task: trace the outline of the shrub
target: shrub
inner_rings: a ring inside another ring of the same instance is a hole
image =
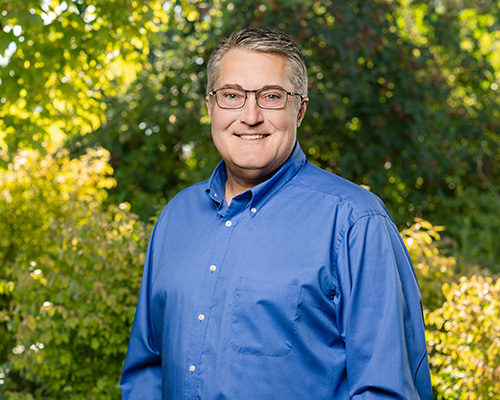
[[[443,231],[444,227],[438,226],[434,226],[429,222],[419,218],[415,218],[415,224],[400,232],[410,254],[417,276],[421,290],[422,297],[422,301],[424,308],[432,310],[438,308],[444,302],[444,297],[441,292],[441,288],[443,284],[452,282],[455,278],[456,261],[454,257],[443,255],[441,237],[439,232]]]
[[[443,251],[444,244],[439,233],[445,229],[421,219],[416,219],[415,224],[401,233],[411,256],[421,288],[433,385],[436,399],[458,399],[480,400],[493,399],[500,391],[500,280],[495,282],[491,277],[487,277],[487,270],[474,266],[458,265],[456,259]],[[468,275],[459,279],[460,274]]]
[[[73,161],[64,152],[44,157],[35,152],[22,153],[1,177],[0,211],[9,217],[0,223],[9,234],[3,240],[0,254],[3,279],[0,284],[3,291],[3,335],[13,348],[5,348],[0,389],[12,399],[16,398],[77,399],[81,398],[104,399],[119,398],[118,380],[125,355],[139,287],[149,228],[128,211],[128,205],[104,208],[102,202],[106,196],[104,189],[114,183],[109,177],[108,153],[102,150],[94,150]]]
[[[7,170],[0,172],[0,214],[0,228],[5,233],[0,240],[0,340],[0,399],[20,400],[45,399],[119,399],[118,379],[125,355],[139,289],[146,246],[153,224],[146,225],[130,212],[128,205],[103,206],[107,189],[114,184],[108,162],[109,154],[103,150],[91,150],[79,158],[71,161],[66,151],[42,157],[36,152],[21,152]],[[457,281],[457,260],[444,253],[440,232],[444,229],[417,218],[414,225],[401,232],[414,264],[422,292],[433,381],[437,398],[483,400],[500,391],[500,316],[500,281],[477,275]]]
[[[474,275],[470,278],[462,277],[458,283],[444,285],[443,290],[446,300],[442,307],[432,312],[427,312],[425,316],[428,331],[427,335],[432,373],[433,385],[439,388],[437,395],[438,399],[459,399],[482,400],[497,398],[500,391],[500,279],[495,281],[490,277]]]

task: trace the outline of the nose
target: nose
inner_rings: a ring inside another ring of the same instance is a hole
[[[240,118],[240,122],[250,126],[255,126],[263,122],[264,118],[263,117],[262,109],[257,105],[256,98],[256,93],[247,93],[247,100],[245,106],[241,110]]]

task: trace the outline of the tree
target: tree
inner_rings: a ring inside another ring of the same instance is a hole
[[[500,57],[498,46],[499,27],[496,9],[467,9],[448,13],[450,9],[427,2],[358,1],[310,2],[301,1],[261,2],[238,0],[228,4],[196,2],[172,6],[168,11],[168,22],[159,33],[164,36],[155,46],[144,69],[139,73],[137,83],[127,94],[108,99],[106,123],[98,130],[73,142],[73,148],[102,145],[111,150],[119,185],[110,194],[117,201],[130,200],[134,211],[146,218],[181,188],[208,177],[218,158],[211,144],[204,101],[206,61],[216,42],[236,29],[253,23],[276,26],[290,33],[301,44],[309,69],[311,102],[298,138],[310,160],[320,166],[370,188],[384,199],[400,227],[410,223],[415,216],[421,216],[444,224],[465,255],[494,267],[497,256],[495,226],[487,216],[498,209],[499,102],[497,86]],[[470,219],[470,231],[465,237],[462,230],[466,218]],[[479,242],[483,245],[475,248],[470,244]]]
[[[136,1],[116,8],[115,2],[98,1],[91,5],[76,1],[26,2],[8,1],[2,13],[3,34],[0,45],[5,50],[0,69],[1,89],[0,134],[9,150],[2,153],[6,162],[19,146],[61,146],[61,138],[68,138],[73,149],[101,144],[110,150],[118,184],[110,196],[117,201],[130,200],[133,211],[148,219],[179,189],[208,176],[218,157],[211,143],[204,102],[206,61],[216,42],[234,30],[252,24],[274,25],[288,32],[302,45],[310,73],[310,107],[300,133],[301,144],[313,163],[369,187],[384,199],[401,228],[417,215],[445,224],[465,256],[493,265],[499,255],[494,224],[487,217],[500,206],[498,121],[500,116],[498,88],[500,65],[499,1],[489,0],[487,4],[393,0],[362,1],[352,0],[318,2],[291,0],[267,2],[250,0],[220,1]],[[470,221],[468,234],[461,232],[464,222],[457,214]],[[471,246],[479,241],[485,245]]]
[[[500,99],[499,0],[468,1],[374,0],[307,1],[303,0],[166,1],[76,0],[0,0],[0,208],[2,235],[0,242],[0,359],[7,362],[0,373],[7,374],[7,383],[0,387],[12,398],[91,396],[101,398],[117,396],[117,373],[124,355],[127,329],[131,322],[146,239],[150,228],[127,210],[128,205],[146,221],[179,189],[208,177],[219,158],[211,142],[208,116],[205,109],[206,62],[216,43],[237,28],[260,24],[278,27],[290,33],[303,49],[310,76],[309,109],[298,136],[302,147],[313,163],[366,186],[382,197],[401,228],[421,283],[428,327],[432,330],[431,355],[439,395],[454,396],[455,386],[465,389],[477,383],[479,394],[494,387],[497,371],[489,367],[496,359],[481,354],[496,345],[489,332],[479,327],[472,339],[482,351],[476,354],[468,344],[470,324],[489,324],[498,312],[484,301],[498,284],[488,278],[470,278],[457,283],[456,274],[470,268],[462,259],[473,260],[498,272],[499,234],[497,219],[500,199]],[[410,227],[416,216],[447,226],[447,238],[437,244],[441,229],[420,219]],[[474,367],[485,372],[466,381],[462,376]],[[83,355],[81,369],[72,368],[74,354]],[[462,260],[440,251],[444,243],[457,254]],[[470,313],[472,318],[464,321],[462,313]],[[50,377],[50,367],[59,373]],[[110,339],[116,346],[105,348]]]
[[[432,68],[443,80],[446,90],[446,97],[435,103],[433,113],[444,121],[435,132],[442,141],[443,152],[447,151],[452,162],[449,168],[441,170],[448,190],[446,195],[440,197],[432,213],[427,212],[427,217],[447,226],[458,247],[463,258],[493,268],[498,268],[499,249],[496,245],[498,228],[489,216],[497,212],[500,206],[499,135],[500,100],[498,84],[500,80],[500,3],[496,1],[473,2],[465,0],[459,2],[443,1],[438,3],[418,1],[403,4],[398,15],[398,28],[414,42],[426,44],[432,60]]]
[[[98,128],[104,118],[103,97],[116,95],[134,81],[137,72],[148,53],[150,43],[155,41],[151,36],[165,20],[161,1],[141,1],[127,2],[116,0],[79,1],[50,0],[46,1],[20,0],[0,0],[0,27],[3,31],[0,37],[0,119],[0,160],[7,163],[19,148],[58,148],[66,137],[77,133],[84,134]]]

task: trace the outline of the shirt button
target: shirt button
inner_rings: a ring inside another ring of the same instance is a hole
[[[211,264],[210,269],[212,272],[216,271],[217,268],[216,265],[212,265]]]
[[[228,222],[227,220],[225,224],[228,228],[229,227],[233,224],[232,223],[229,219]]]
[[[189,367],[189,371],[192,372],[193,372],[197,369],[196,368],[194,365],[190,365]]]
[[[252,213],[256,213],[257,209],[256,208],[252,208],[251,211]]]
[[[198,314],[198,318],[201,322],[202,321],[205,319],[205,315],[204,314],[200,314],[199,316]]]

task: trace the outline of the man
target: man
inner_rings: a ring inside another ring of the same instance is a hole
[[[216,47],[208,63],[207,107],[212,121],[212,137],[222,159],[209,180],[183,190],[166,207],[156,225],[149,246],[140,295],[121,383],[123,399],[325,400],[330,399],[432,399],[419,290],[411,262],[397,230],[381,201],[371,193],[307,162],[295,136],[307,109],[307,71],[299,50],[288,36],[272,28],[249,28],[235,33]]]

